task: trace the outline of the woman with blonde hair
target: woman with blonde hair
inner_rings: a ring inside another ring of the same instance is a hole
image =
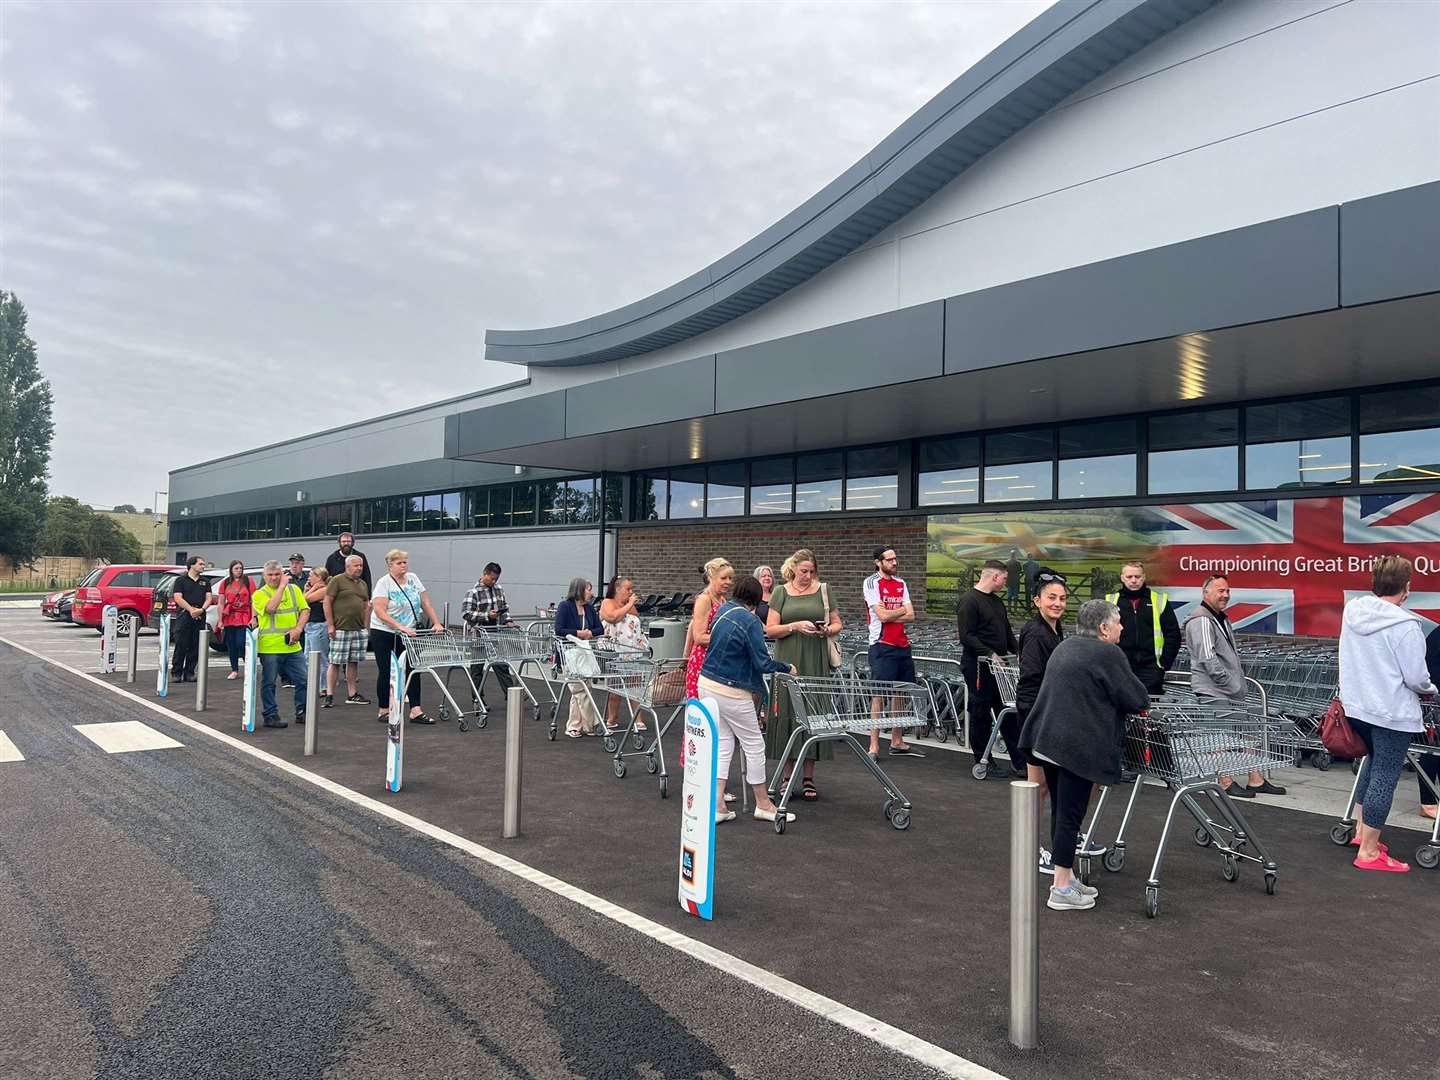
[[[705,589],[696,597],[687,634],[686,653],[686,697],[693,698],[698,696],[698,680],[710,639],[710,628],[719,609],[728,597],[735,577],[734,570],[730,562],[721,556],[707,562],[703,568],[706,584]]]
[[[760,565],[755,568],[752,575],[760,584],[762,588],[762,596],[755,609],[755,613],[763,628],[768,618],[769,605],[775,582],[775,575],[773,569],[767,565]]]
[[[842,631],[841,618],[825,583],[818,580],[818,569],[814,553],[808,549],[800,549],[785,560],[780,573],[784,583],[772,592],[765,635],[776,640],[775,655],[777,660],[793,665],[800,677],[825,677],[831,673],[827,638],[837,637]],[[765,733],[767,757],[778,760],[784,753],[795,726],[788,695],[777,695]],[[833,742],[826,741],[810,748],[803,763],[801,799],[808,803],[820,798],[814,782],[815,761],[834,759]]]

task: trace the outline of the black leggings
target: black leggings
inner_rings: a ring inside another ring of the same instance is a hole
[[[1042,762],[1052,806],[1052,857],[1054,866],[1073,869],[1078,834],[1088,807],[1093,787],[1093,783],[1050,762]]]
[[[378,667],[377,700],[379,711],[389,710],[391,698],[391,669],[393,656],[404,656],[406,636],[372,628],[369,633],[369,641],[372,646]],[[411,678],[407,696],[411,708],[419,708],[421,704],[421,678]]]

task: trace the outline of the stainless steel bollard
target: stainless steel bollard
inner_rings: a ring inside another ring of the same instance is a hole
[[[138,643],[140,619],[132,617],[129,621],[126,669],[126,682],[132,684],[136,682],[138,666]]]
[[[1015,781],[1010,784],[1011,837],[1010,848],[1010,990],[1009,1041],[1016,1047],[1026,1051],[1038,1046],[1038,989],[1039,969],[1038,946],[1038,896],[1037,844],[1040,801],[1038,784],[1030,781]]]
[[[319,650],[313,650],[307,654],[306,685],[306,725],[303,756],[315,756],[318,736],[318,707],[319,689],[322,655]]]
[[[195,709],[196,713],[205,711],[208,704],[208,672],[210,652],[210,628],[206,625],[200,629],[198,641],[198,654],[196,665]]]
[[[521,834],[521,791],[523,756],[523,739],[524,692],[518,685],[508,689],[506,697],[506,724],[505,769],[502,837],[515,838]]]
[[[450,625],[450,601],[446,600],[443,605],[442,624],[442,629],[449,629]]]

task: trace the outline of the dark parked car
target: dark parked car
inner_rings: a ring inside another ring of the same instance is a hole
[[[75,593],[74,589],[49,593],[42,601],[41,606],[42,615],[53,620],[59,620],[63,618],[59,608],[62,600],[72,605]]]

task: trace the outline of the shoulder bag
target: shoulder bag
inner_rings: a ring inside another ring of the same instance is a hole
[[[832,670],[843,666],[844,661],[838,638],[828,635],[829,616],[831,608],[828,602],[828,585],[822,582],[820,587],[824,612],[824,625],[827,629],[826,645],[829,664]]]
[[[1320,729],[1320,740],[1332,757],[1358,760],[1366,756],[1366,747],[1364,742],[1355,732],[1345,714],[1341,700],[1333,699],[1322,718]]]

